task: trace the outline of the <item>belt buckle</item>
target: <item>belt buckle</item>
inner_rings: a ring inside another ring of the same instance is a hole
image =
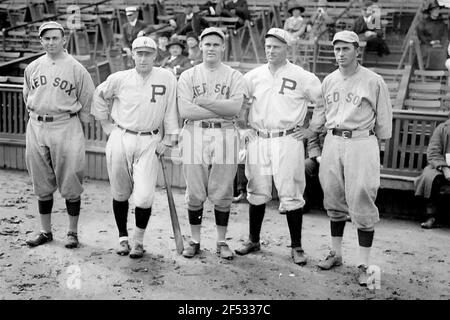
[[[47,122],[52,122],[54,120],[53,116],[47,115],[40,115],[37,117],[38,121]]]
[[[343,130],[342,133],[342,137],[346,139],[348,139],[352,137],[352,132],[349,130]]]

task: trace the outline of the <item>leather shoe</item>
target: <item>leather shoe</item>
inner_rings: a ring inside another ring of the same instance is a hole
[[[47,233],[41,231],[35,238],[31,239],[26,241],[27,245],[31,247],[35,247],[51,241],[53,240],[53,237],[51,232]]]
[[[230,249],[228,245],[224,242],[217,242],[217,253],[221,258],[230,260],[234,257],[233,253]]]
[[[304,252],[302,248],[300,247],[296,247],[298,248],[292,248],[291,253],[292,258],[295,264],[303,266],[304,265],[307,263],[307,260],[304,254]]]
[[[67,234],[67,240],[65,246],[65,247],[70,249],[78,247],[79,243],[77,233],[75,232],[69,231]]]
[[[135,244],[134,244],[133,248],[130,253],[130,258],[134,259],[138,258],[142,258],[144,253],[143,244],[137,243]]]
[[[426,222],[421,223],[421,227],[425,229],[431,229],[437,227],[436,220],[434,217],[432,217],[428,218]]]
[[[342,257],[338,256],[335,255],[337,254],[333,251],[330,251],[330,252],[326,258],[325,259],[325,260],[318,263],[318,267],[322,269],[323,270],[328,270],[336,266],[338,266],[342,265]]]
[[[128,255],[130,253],[131,249],[130,245],[129,244],[128,240],[123,240],[119,243],[119,247],[116,251],[116,253],[122,256]]]
[[[190,241],[187,247],[183,250],[182,255],[187,258],[191,258],[200,253],[200,243],[196,243],[192,241]]]
[[[259,251],[260,249],[260,243],[258,242],[254,243],[256,242],[247,241],[239,248],[235,250],[236,254],[241,255],[245,255],[249,253]]]
[[[368,267],[365,265],[363,264],[358,266],[358,282],[360,286],[367,286],[369,275],[367,272]]]

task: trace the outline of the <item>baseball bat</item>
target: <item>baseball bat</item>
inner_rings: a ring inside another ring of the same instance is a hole
[[[179,223],[176,209],[174,201],[172,192],[171,185],[168,180],[165,167],[162,156],[159,157],[162,169],[166,190],[168,201],[171,220],[175,241],[177,253],[181,254],[184,249],[183,244],[182,236]]]

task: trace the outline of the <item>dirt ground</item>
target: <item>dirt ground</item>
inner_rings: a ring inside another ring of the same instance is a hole
[[[308,264],[303,267],[293,264],[290,259],[289,234],[285,217],[276,211],[277,203],[270,203],[262,231],[262,251],[226,262],[216,257],[214,220],[211,203],[206,204],[202,233],[202,253],[198,258],[186,259],[176,253],[165,190],[158,189],[145,241],[146,252],[143,259],[137,260],[119,256],[114,251],[118,241],[111,203],[108,182],[86,180],[80,220],[80,248],[71,251],[63,246],[67,225],[64,200],[56,193],[53,218],[54,242],[35,248],[28,248],[24,241],[39,228],[36,200],[32,193],[30,180],[26,172],[0,170],[0,299],[152,299],[260,299],[281,300],[304,299],[450,299],[450,233],[448,228],[429,230],[422,230],[416,221],[406,221],[383,218],[376,229],[372,263],[381,268],[381,288],[373,291],[360,287],[355,281],[355,268],[357,248],[356,229],[348,223],[344,237],[344,265],[330,271],[319,271],[315,264],[328,253],[330,239],[328,220],[324,212],[316,211],[304,215],[303,246],[309,258]],[[248,234],[247,202],[233,205],[230,219],[229,244],[232,249],[238,247]],[[183,190],[174,189],[174,196],[184,239],[188,241],[189,231]],[[134,224],[134,216],[129,216],[129,230]]]

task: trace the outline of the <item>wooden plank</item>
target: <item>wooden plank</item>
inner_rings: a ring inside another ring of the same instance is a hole
[[[416,138],[418,126],[418,120],[413,120],[413,123],[411,132],[411,136],[410,147],[411,145],[410,153],[409,164],[408,169],[412,171],[413,171],[414,167],[414,160],[415,154],[414,154],[416,143]]]
[[[400,126],[402,122],[401,119],[394,119],[394,132],[393,139],[394,137],[393,147],[394,145],[393,151],[393,155],[392,168],[398,168],[398,164],[396,160],[398,156],[399,147],[400,133]]]

